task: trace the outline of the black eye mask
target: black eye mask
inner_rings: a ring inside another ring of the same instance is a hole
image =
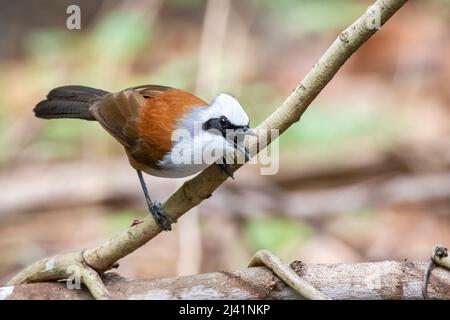
[[[255,133],[249,128],[249,124],[241,126],[234,125],[225,117],[223,116],[219,118],[213,118],[203,123],[202,127],[205,131],[209,130],[216,134],[221,134],[224,138],[229,140],[234,146],[234,147],[245,155],[245,161],[247,161],[251,158],[249,151],[245,147],[241,145],[245,135],[255,135]],[[227,137],[226,132],[228,130],[232,130],[235,134],[230,137]],[[240,132],[240,134],[236,135],[237,132]],[[232,138],[232,140],[229,139]]]
[[[226,117],[223,116],[219,118],[212,118],[205,122],[202,126],[203,130],[207,131],[208,130],[213,129],[217,130],[221,133],[223,137],[226,137],[226,130],[236,130],[240,129],[244,131],[244,132],[248,130],[249,129],[249,125],[242,126],[238,126],[231,123]]]

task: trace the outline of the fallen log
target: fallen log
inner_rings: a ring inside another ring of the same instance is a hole
[[[263,267],[254,267],[231,272],[218,272],[162,279],[133,280],[125,279],[114,273],[105,274],[105,283],[113,299],[251,299],[302,299],[294,291],[282,282],[270,271]],[[308,282],[320,291],[334,299],[422,299],[421,285],[427,262],[394,261],[348,264],[306,264],[296,261],[291,264],[295,271]],[[12,286],[0,287],[0,299],[93,299],[86,289],[76,290],[66,289],[66,283],[59,283],[35,283]],[[428,287],[428,294],[431,299],[450,299],[450,272],[440,268],[436,268],[431,275]]]

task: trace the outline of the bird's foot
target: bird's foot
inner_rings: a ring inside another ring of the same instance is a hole
[[[169,231],[173,228],[171,228],[171,224],[175,222],[169,217],[167,215],[159,202],[154,201],[150,203],[149,202],[148,206],[151,213],[155,221],[160,228],[165,231]]]
[[[234,177],[233,173],[230,169],[229,165],[228,165],[224,163],[217,163],[217,164],[222,172],[225,173],[225,174],[233,179],[234,179]]]

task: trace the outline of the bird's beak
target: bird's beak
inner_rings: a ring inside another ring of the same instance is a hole
[[[256,130],[250,129],[252,128],[247,128],[244,132],[244,134],[250,136],[254,136],[256,137],[257,135],[255,131]]]
[[[236,138],[237,138],[234,142],[234,144],[235,148],[241,152],[245,157],[245,162],[249,161],[251,157],[250,153],[248,149],[240,145],[239,141],[245,141],[245,136],[257,136],[256,132],[252,129],[247,126],[243,126],[240,131],[239,129],[235,134]]]

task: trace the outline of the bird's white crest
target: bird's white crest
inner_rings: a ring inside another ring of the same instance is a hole
[[[223,116],[227,117],[228,119],[233,125],[242,126],[248,125],[249,121],[249,117],[248,116],[238,101],[233,97],[227,94],[222,93],[212,100],[211,104],[208,108],[207,112],[210,113],[209,118],[213,118]]]
[[[201,124],[213,118],[219,118],[224,115],[233,125],[240,126],[248,125],[249,121],[249,118],[240,103],[233,97],[227,94],[222,93],[213,99],[211,103],[207,106],[199,106],[199,108],[195,108],[188,114],[184,117],[180,123],[179,128],[191,130],[195,124],[196,125]]]

